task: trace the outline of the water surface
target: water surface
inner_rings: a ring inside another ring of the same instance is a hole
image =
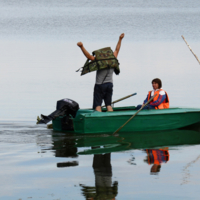
[[[42,126],[38,126],[23,122],[0,123],[1,147],[0,160],[2,168],[0,174],[2,179],[1,184],[1,199],[69,199],[88,199],[92,197],[95,199],[109,199],[113,198],[120,199],[132,199],[133,197],[146,199],[159,198],[170,199],[168,198],[198,199],[199,177],[199,165],[200,157],[199,153],[200,145],[200,137],[199,127],[192,130],[179,130],[152,132],[126,133],[115,136],[106,134],[102,135],[73,135],[65,133],[54,132]],[[157,155],[166,155],[159,160],[159,170],[152,172],[154,166],[156,162],[151,155],[151,151],[157,151]],[[164,188],[168,188],[169,192]]]
[[[83,0],[72,1],[34,0],[0,0],[0,68],[1,74],[0,83],[1,87],[0,110],[0,158],[1,168],[0,199],[93,199],[151,199],[156,198],[169,199],[197,199],[199,195],[199,130],[184,130],[165,132],[134,134],[132,138],[129,134],[116,137],[108,135],[98,136],[70,135],[62,133],[56,133],[43,126],[35,125],[36,117],[41,113],[48,114],[56,108],[56,101],[65,98],[70,98],[78,102],[81,108],[92,106],[92,99],[95,76],[95,72],[82,77],[75,71],[82,66],[86,60],[76,43],[81,40],[89,52],[109,45],[114,50],[120,33],[125,32],[119,56],[121,71],[120,76],[114,76],[114,88],[113,101],[132,93],[137,92],[136,96],[119,103],[118,106],[135,105],[142,103],[151,87],[151,79],[158,77],[163,81],[163,89],[168,92],[171,106],[188,107],[199,107],[199,80],[200,68],[198,63],[180,36],[184,36],[198,57],[200,57],[200,29],[198,25],[200,18],[200,2],[196,0],[186,0],[178,1],[174,0],[162,1],[153,0],[147,1],[140,0],[114,1],[93,1]],[[164,156],[160,165],[160,172],[150,173],[153,165],[150,161],[149,154],[156,151]]]

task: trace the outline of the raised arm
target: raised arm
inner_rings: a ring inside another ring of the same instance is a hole
[[[95,59],[95,57],[89,54],[89,53],[84,47],[82,42],[78,42],[77,45],[78,46],[79,46],[83,53],[88,59],[93,60]]]
[[[117,58],[121,45],[121,42],[124,37],[124,35],[126,34],[122,33],[119,38],[116,48],[113,54],[115,54],[113,55]]]

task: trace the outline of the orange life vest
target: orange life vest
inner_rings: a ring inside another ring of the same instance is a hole
[[[154,108],[157,109],[165,109],[169,108],[169,99],[168,94],[162,89],[158,89],[160,90],[154,91],[154,95],[157,94],[156,98],[155,96],[154,99],[151,101],[156,101],[158,99],[160,91],[164,91],[166,95],[166,97],[164,101],[157,107]],[[151,92],[153,91],[149,91],[148,96],[148,101],[151,97]]]
[[[151,164],[161,164],[161,163],[169,161],[169,151],[167,150],[159,149],[155,150],[157,149],[148,149],[146,150],[148,158],[148,162],[149,166]]]

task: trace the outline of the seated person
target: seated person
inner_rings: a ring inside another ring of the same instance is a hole
[[[148,92],[147,98],[145,99],[143,104],[145,104],[150,98],[156,94],[158,95],[146,106],[142,109],[164,109],[169,108],[169,99],[167,93],[160,87],[162,87],[162,83],[160,79],[157,78],[152,80],[152,84],[153,90]],[[142,106],[143,105],[138,105],[136,109],[139,110]]]

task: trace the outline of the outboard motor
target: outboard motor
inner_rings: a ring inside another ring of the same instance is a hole
[[[69,130],[73,130],[73,125],[72,120],[69,119],[75,117],[77,112],[79,108],[79,104],[71,99],[66,98],[64,99],[57,101],[57,103],[56,110],[52,113],[50,115],[46,116],[42,114],[41,115],[41,120],[38,116],[37,121],[38,119],[37,124],[46,124],[52,120],[54,120],[56,117],[63,116],[65,117],[62,119],[62,123],[66,125],[65,129]]]

